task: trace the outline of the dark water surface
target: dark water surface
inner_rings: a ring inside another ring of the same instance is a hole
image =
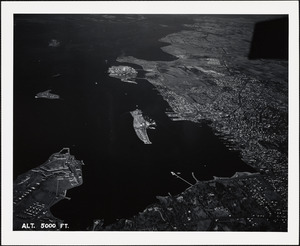
[[[188,122],[172,122],[164,113],[169,106],[148,81],[142,79],[137,80],[138,84],[124,83],[117,79],[108,77],[106,73],[108,66],[117,65],[115,59],[119,56],[124,55],[149,60],[172,60],[176,58],[161,51],[160,47],[167,45],[157,40],[171,33],[185,29],[180,25],[191,23],[191,16],[148,16],[144,19],[130,16],[120,16],[111,21],[97,15],[15,15],[14,79],[14,177],[45,162],[51,154],[65,147],[70,147],[71,153],[78,159],[84,160],[83,172],[84,184],[67,192],[71,200],[63,200],[50,209],[54,215],[68,223],[72,230],[84,230],[92,223],[93,219],[104,218],[106,223],[110,223],[119,218],[129,217],[141,211],[148,205],[156,201],[155,195],[177,194],[189,186],[171,175],[170,171],[181,172],[181,176],[194,183],[191,172],[199,179],[208,180],[215,176],[231,176],[237,171],[252,171],[240,159],[238,154],[227,150],[223,143],[215,136],[207,125]],[[132,118],[129,111],[136,109],[136,105],[148,116],[157,122],[157,130],[147,130],[153,145],[145,145],[137,138],[132,125]],[[35,94],[49,89],[61,96],[62,100],[35,99]],[[58,39],[62,44],[58,47],[48,47],[50,39]],[[52,76],[60,73],[59,77]]]

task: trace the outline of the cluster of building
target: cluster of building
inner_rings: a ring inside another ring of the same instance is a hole
[[[250,175],[244,175],[236,175],[231,178],[221,178],[209,181],[199,182],[182,193],[176,196],[172,196],[158,197],[159,203],[151,205],[138,215],[128,220],[121,220],[117,223],[101,229],[102,230],[114,230],[118,228],[122,230],[149,230],[153,231],[158,230],[164,231],[169,230],[175,230],[184,231],[188,230],[195,231],[205,231],[209,230],[224,231],[262,231],[266,230],[275,231],[287,231],[286,223],[287,219],[286,213],[281,210],[284,203],[279,195],[268,185],[260,174]]]
[[[75,159],[74,155],[70,155],[69,148],[65,148],[59,152],[52,154],[46,162],[39,166],[17,177],[18,178],[14,181],[13,220],[13,226],[14,230],[20,230],[25,229],[36,230],[41,229],[41,223],[50,222],[56,224],[61,223],[61,220],[53,216],[50,211],[51,207],[62,199],[69,199],[66,195],[67,190],[80,185],[83,183],[82,176],[82,168],[83,162]],[[27,224],[32,223],[36,225],[35,227],[24,227],[24,224]],[[60,228],[56,226],[51,229]]]
[[[113,66],[109,68],[108,71],[109,76],[112,77],[117,78],[122,80],[120,81],[131,83],[137,84],[136,83],[134,80],[136,77],[138,73],[134,68],[127,66]]]
[[[207,120],[214,131],[224,142],[229,149],[239,151],[243,161],[254,168],[259,174],[244,176],[237,176],[227,179],[217,179],[207,182],[200,182],[175,198],[171,197],[160,198],[161,203],[153,205],[156,209],[151,206],[142,213],[131,220],[121,221],[116,226],[123,229],[166,230],[220,230],[247,231],[252,230],[287,231],[287,196],[288,172],[287,145],[288,127],[287,116],[288,110],[287,63],[283,61],[250,61],[244,56],[248,52],[248,45],[251,40],[254,24],[262,16],[243,17],[238,22],[225,20],[221,17],[202,17],[193,25],[188,25],[190,29],[168,35],[160,40],[171,44],[162,48],[166,52],[180,58],[171,62],[141,60],[131,57],[122,57],[122,62],[128,62],[140,65],[147,71],[146,79],[155,86],[157,90],[169,104],[171,110],[165,113],[173,120],[186,120],[196,122],[200,120]]]
[[[35,97],[35,98],[39,98],[52,99],[59,99],[60,97],[59,95],[52,93],[49,92],[52,90],[45,90],[47,91],[37,93]]]
[[[230,74],[232,75],[220,78],[211,78],[214,83],[202,83],[179,95],[175,92],[163,84],[162,79],[155,81],[157,89],[168,103],[172,109],[168,114],[174,120],[188,120],[196,122],[203,119],[210,120],[212,128],[219,137],[223,139],[228,148],[240,151],[244,161],[256,169],[266,173],[275,175],[279,185],[277,189],[282,189],[281,195],[287,187],[287,149],[283,149],[287,142],[287,95],[284,96],[285,90],[284,85],[281,91],[270,83],[265,83],[242,74]],[[160,82],[160,86],[156,84]]]
[[[218,223],[223,223],[215,226],[204,227],[200,230],[215,230],[241,230],[241,223],[244,223],[245,230],[259,230],[260,226],[273,230],[287,230],[287,220],[287,152],[282,146],[287,142],[287,96],[284,95],[285,89],[279,90],[270,83],[265,85],[260,81],[243,74],[233,74],[233,69],[230,74],[222,77],[211,76],[212,83],[200,83],[188,90],[176,92],[166,85],[166,77],[162,74],[157,75],[155,81],[149,80],[169,104],[171,109],[167,114],[173,120],[187,120],[197,122],[203,119],[210,120],[212,128],[230,150],[239,150],[243,160],[259,172],[258,178],[248,177],[241,178],[243,185],[240,185],[232,178],[236,193],[238,188],[241,192],[239,199],[245,201],[239,210],[244,212],[242,216],[234,215],[239,206],[224,206],[224,198],[211,200],[211,196],[203,197],[203,210],[211,214],[211,218],[217,218]],[[180,224],[173,227],[179,229]],[[224,214],[220,218],[219,214]]]
[[[136,134],[141,141],[143,141],[144,144],[152,144],[148,136],[147,131],[148,127],[150,129],[155,129],[156,124],[154,120],[149,121],[144,118],[141,110],[137,109],[135,110],[130,112],[133,118],[133,126],[136,133]]]
[[[118,76],[125,75],[130,75],[137,74],[137,72],[134,68],[127,66],[113,66],[109,68],[108,73],[111,75],[120,75]]]

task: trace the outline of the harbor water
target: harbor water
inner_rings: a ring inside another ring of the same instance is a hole
[[[195,183],[192,172],[198,180],[208,180],[215,176],[231,176],[237,171],[252,171],[252,169],[240,160],[239,154],[228,150],[223,142],[216,136],[207,124],[184,121],[172,121],[165,113],[170,107],[151,83],[143,79],[144,73],[138,65],[129,65],[139,70],[137,84],[125,83],[118,79],[109,77],[107,71],[110,66],[117,65],[116,58],[120,56],[132,56],[147,60],[172,60],[177,59],[159,49],[166,44],[158,41],[162,37],[185,28],[181,25],[193,22],[190,16],[149,16],[145,17],[120,16],[108,18],[94,15],[15,15],[14,46],[14,147],[13,159],[14,179],[19,175],[45,162],[52,153],[57,152],[64,147],[69,147],[72,155],[86,164],[83,168],[83,185],[67,191],[72,200],[63,200],[51,208],[52,214],[68,223],[71,230],[84,230],[91,225],[94,219],[104,219],[105,225],[122,218],[128,218],[143,210],[152,203],[157,202],[156,196],[176,195],[188,188],[188,184],[171,175],[171,171],[176,173],[191,183]],[[148,129],[148,135],[152,144],[145,145],[136,135],[133,126],[133,119],[129,112],[138,108],[148,117],[156,121],[157,126],[155,130]],[[35,98],[36,93],[48,90],[60,96],[59,100]],[[48,46],[52,39],[60,42],[56,47]]]

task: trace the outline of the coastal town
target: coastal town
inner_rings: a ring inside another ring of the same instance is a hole
[[[14,182],[13,211],[14,220],[13,225],[14,230],[59,230],[68,229],[68,226],[61,220],[53,216],[50,210],[51,207],[62,199],[71,199],[66,196],[67,190],[79,186],[83,183],[82,174],[82,165],[84,165],[82,161],[76,160],[74,156],[70,154],[69,148],[65,148],[60,151],[51,155],[47,161],[41,165],[23,174],[19,175]]]
[[[159,204],[149,206],[146,210],[129,220],[123,220],[108,228],[135,230],[141,228],[148,230],[270,230],[287,231],[287,202],[288,168],[287,143],[288,129],[288,105],[287,60],[250,60],[246,57],[249,51],[248,45],[252,38],[251,23],[243,23],[249,26],[243,33],[227,35],[222,35],[222,19],[207,18],[207,25],[196,23],[192,25],[186,25],[189,29],[163,37],[161,41],[170,43],[161,50],[178,57],[176,61],[147,61],[132,57],[119,57],[117,61],[141,65],[146,73],[145,78],[154,85],[157,91],[169,104],[170,108],[166,113],[172,121],[183,120],[195,122],[205,121],[231,151],[239,151],[242,160],[257,171],[256,175],[218,179],[210,181],[200,181],[179,195],[161,199]],[[231,200],[246,201],[244,205],[237,202],[235,206],[227,204],[224,193],[230,193]],[[203,213],[196,201],[203,191],[206,195],[200,199],[203,204]],[[180,215],[186,217],[186,223],[180,227],[180,223],[184,218],[179,219],[177,224],[173,221]],[[239,47],[232,47],[232,42],[225,42],[229,39],[234,40],[238,39]],[[193,203],[197,204],[195,211],[191,210],[186,211]],[[204,222],[207,215],[211,213],[211,217]],[[205,214],[201,221],[199,213]],[[195,42],[201,38],[201,43]],[[202,55],[198,57],[199,49]],[[196,224],[191,223],[198,220]]]
[[[82,113],[88,112],[79,127],[73,127],[72,134],[80,129],[93,129],[92,135],[97,136],[97,144],[103,140],[105,147],[97,147],[103,161],[108,154],[103,152],[108,144],[111,155],[115,140],[119,140],[119,132],[131,134],[134,144],[128,143],[132,150],[137,146],[146,159],[151,150],[159,139],[151,136],[148,131],[158,126],[155,132],[159,132],[159,120],[147,118],[146,111],[135,107],[137,97],[132,96],[129,109],[125,112],[115,111],[120,104],[108,89],[111,85],[117,92],[121,86],[124,91],[117,94],[118,98],[129,97],[126,90],[135,90],[147,85],[166,104],[161,113],[167,121],[178,125],[185,121],[207,126],[229,150],[235,152],[246,166],[254,171],[244,172],[235,169],[232,177],[217,177],[210,173],[211,180],[198,180],[192,172],[188,182],[179,173],[172,170],[163,175],[172,175],[177,182],[184,182],[186,189],[178,194],[156,194],[156,200],[131,217],[118,219],[109,224],[97,216],[86,230],[103,231],[274,231],[287,232],[288,226],[288,61],[283,59],[248,59],[255,22],[266,20],[265,16],[252,16],[230,21],[223,16],[194,17],[194,24],[183,24],[181,30],[160,38],[164,45],[160,49],[174,58],[169,60],[149,60],[124,55],[122,51],[114,61],[115,66],[107,67],[107,57],[100,57],[105,65],[104,77],[107,81],[98,84],[98,77],[91,75],[91,83],[84,81],[84,87],[77,87],[78,95],[89,95],[84,103],[81,97],[76,107],[71,104],[73,117],[79,105],[83,105]],[[70,154],[69,147],[55,153],[42,165],[18,176],[14,183],[14,230],[68,230],[68,225],[51,214],[50,208],[63,199],[68,199],[67,190],[79,186],[83,183],[82,168],[83,163]],[[60,99],[59,95],[47,90],[36,94],[36,99]],[[51,51],[60,49],[61,41],[53,39],[48,43]],[[52,79],[60,77],[66,71],[52,72]],[[105,103],[107,97],[109,112],[102,115]],[[91,143],[91,136],[75,136]],[[128,118],[128,128],[117,128],[124,123]],[[220,166],[225,169],[230,163],[221,161]],[[143,70],[144,78],[138,78],[138,70]],[[98,113],[95,118],[88,117],[93,110]],[[127,160],[122,154],[122,165]],[[110,193],[107,204],[112,202]],[[65,124],[65,129],[69,129],[70,124]],[[110,140],[106,145],[105,136]],[[94,132],[93,124],[98,126]],[[82,228],[78,221],[77,228]],[[139,79],[147,81],[138,83]],[[99,98],[103,105],[99,106]],[[86,147],[90,152],[94,149]],[[122,202],[118,208],[122,210]],[[92,158],[88,161],[94,164]],[[230,30],[226,23],[230,23]],[[141,69],[135,69],[138,65]]]
[[[121,79],[121,81],[129,83],[137,84],[136,83],[134,80],[136,77],[138,72],[133,68],[128,66],[113,66],[108,69],[109,76],[112,77]]]
[[[189,187],[179,195],[157,196],[158,202],[149,206],[137,215],[129,219],[121,219],[116,223],[105,227],[101,224],[97,224],[93,230],[121,230],[130,231],[134,230],[149,231],[266,231],[282,231],[286,230],[287,223],[286,210],[282,209],[285,203],[280,196],[269,184],[265,177],[259,174],[250,174],[238,173],[232,177],[226,178],[215,178],[215,180],[198,182],[194,185]]]

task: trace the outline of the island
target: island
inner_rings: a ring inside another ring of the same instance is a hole
[[[54,47],[55,48],[60,46],[60,42],[59,41],[55,39],[51,39],[48,45],[50,47]]]
[[[82,174],[82,165],[84,165],[83,161],[76,160],[74,156],[70,154],[69,148],[63,148],[62,150],[51,155],[47,161],[41,165],[23,174],[19,175],[13,184],[13,230],[57,230],[68,229],[68,225],[58,218],[53,216],[50,210],[51,207],[62,199],[71,199],[66,196],[67,190],[79,186],[83,183]]]
[[[113,66],[108,69],[109,76],[112,77],[119,78],[121,81],[129,83],[138,84],[132,79],[135,79],[137,75],[138,72],[133,68],[128,66]]]
[[[127,231],[270,231],[290,232],[290,224],[292,211],[288,210],[288,198],[294,197],[289,191],[288,173],[295,163],[288,161],[288,139],[289,79],[288,69],[290,65],[287,60],[264,57],[248,59],[256,23],[279,17],[260,15],[189,15],[189,20],[178,22],[175,15],[157,18],[152,26],[150,16],[145,15],[138,29],[125,30],[126,35],[139,35],[138,30],[153,30],[148,37],[153,38],[141,45],[144,39],[138,40],[120,35],[116,43],[106,44],[105,36],[120,30],[121,25],[114,29],[104,23],[103,36],[96,31],[98,37],[103,38],[103,42],[96,45],[93,32],[88,32],[93,42],[89,44],[89,52],[98,50],[95,46],[115,48],[97,56],[107,60],[120,54],[114,63],[120,65],[108,68],[109,80],[116,83],[115,88],[121,87],[121,92],[146,86],[158,92],[165,101],[165,112],[174,125],[181,125],[179,121],[208,126],[228,149],[239,153],[239,158],[253,170],[245,173],[237,167],[225,177],[216,177],[212,169],[203,176],[197,177],[197,172],[204,170],[205,164],[195,161],[199,168],[187,178],[188,183],[183,180],[188,174],[181,175],[179,170],[175,170],[175,165],[165,162],[169,172],[163,172],[166,178],[175,179],[175,182],[185,182],[180,193],[162,191],[153,195],[152,204],[146,205],[133,215],[118,219],[111,224],[95,214],[94,221],[89,230]],[[45,222],[55,230],[63,224],[51,215],[50,208],[54,202],[67,198],[65,191],[80,184],[80,178],[74,174],[80,173],[81,162],[74,161],[78,167],[65,165],[68,158],[68,151],[56,153],[55,160],[44,163],[46,169],[36,168],[16,180],[14,186],[14,228],[31,230],[38,229],[38,225]],[[155,140],[147,134],[147,120],[142,111],[130,108],[135,134],[130,123],[131,135],[137,134],[136,142],[145,156],[142,160],[136,159],[137,164],[143,163],[150,152],[148,147],[155,147]],[[106,136],[111,136],[110,140],[119,140],[116,121],[123,108],[108,101],[111,110],[115,109],[109,116],[112,127]],[[91,199],[107,199],[106,204],[111,204],[110,199],[117,196],[116,189],[98,186],[94,188],[109,196],[99,196]],[[134,200],[129,207],[139,206],[139,195],[144,191],[135,186]],[[140,79],[134,66],[143,68],[144,83],[132,86]],[[104,19],[121,23],[126,20],[121,16],[108,15]],[[142,164],[140,169],[122,160],[123,167],[136,169],[136,175],[145,170]],[[224,159],[217,163],[220,170],[226,170],[231,164]],[[115,161],[113,149],[108,154],[96,147],[98,151],[95,155],[105,155]],[[134,198],[118,199],[117,210],[127,207],[124,200]],[[81,32],[78,41],[86,40],[85,28],[78,28]],[[82,42],[78,48],[73,41],[70,49],[66,46],[68,52],[84,47]],[[112,183],[120,175],[107,172],[102,175],[111,175]],[[161,40],[160,51],[151,56],[158,44]],[[115,150],[120,151],[124,149],[117,142]],[[22,135],[15,131],[21,142],[25,139]],[[130,107],[137,103],[137,101],[130,101]],[[159,179],[153,181],[160,187]],[[116,153],[122,158],[124,152]],[[118,124],[127,123],[127,118]],[[63,168],[57,168],[58,163],[62,164]],[[203,150],[199,145],[199,156]],[[67,183],[61,187],[61,180]],[[105,53],[110,53],[110,57],[105,57]],[[86,93],[91,88],[87,84]],[[94,126],[95,121],[87,123]],[[101,172],[108,169],[100,167]],[[20,59],[19,68],[24,60]],[[188,167],[190,163],[182,163]],[[126,155],[125,160],[132,155]],[[53,51],[57,48],[48,48]],[[94,139],[101,135],[96,134]]]
[[[136,133],[136,134],[140,140],[144,142],[144,144],[152,144],[147,134],[147,129],[154,129],[154,128],[156,125],[157,124],[153,121],[146,121],[142,114],[142,111],[138,109],[135,110],[130,112],[133,118],[133,126]]]
[[[52,90],[45,90],[47,91],[37,93],[35,97],[35,98],[39,98],[52,99],[60,99],[60,96],[56,94],[52,93],[49,92]]]

